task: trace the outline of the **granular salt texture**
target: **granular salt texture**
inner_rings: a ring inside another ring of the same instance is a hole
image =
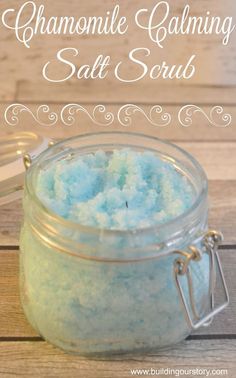
[[[37,193],[42,202],[50,209],[66,219],[71,220],[79,224],[101,228],[121,230],[143,228],[164,223],[182,214],[192,205],[194,198],[194,190],[189,180],[175,169],[174,165],[167,161],[162,160],[152,152],[139,152],[128,149],[116,150],[109,154],[102,151],[77,157],[71,160],[67,159],[61,160],[40,172],[37,184]]]
[[[30,322],[39,334],[52,343],[68,351],[89,355],[113,352],[147,351],[173,344],[185,338],[190,331],[176,286],[173,271],[175,261],[178,255],[174,253],[167,256],[157,257],[168,249],[163,242],[157,250],[159,232],[139,232],[137,248],[131,233],[110,233],[109,237],[105,233],[81,232],[80,228],[58,227],[53,221],[39,232],[33,228],[28,208],[33,204],[27,193],[24,199],[25,221],[21,233],[20,249],[21,297],[24,310]],[[165,222],[181,214],[191,206],[196,196],[194,189],[189,180],[179,173],[171,162],[161,160],[158,156],[148,152],[137,152],[130,150],[120,150],[109,154],[99,151],[97,153],[71,157],[48,165],[40,173],[36,187],[37,193],[43,203],[61,216],[79,223],[100,228],[121,229],[135,229]],[[191,273],[197,310],[201,315],[208,306],[209,268],[209,258],[206,253],[199,262],[191,261],[189,265]],[[178,248],[185,250],[189,244],[189,239],[184,240],[185,230],[180,229],[182,238],[178,238]],[[184,294],[189,303],[188,282],[185,277],[180,277]],[[104,251],[109,251],[109,255],[114,262],[103,261]],[[126,254],[133,262],[121,260]],[[151,259],[144,256],[157,255]],[[69,253],[71,244],[73,253]],[[73,238],[73,243],[66,244]]]

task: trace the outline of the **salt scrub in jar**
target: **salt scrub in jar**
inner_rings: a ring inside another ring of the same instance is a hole
[[[156,156],[153,152],[140,152],[129,149],[121,149],[107,153],[101,150],[89,154],[61,160],[54,164],[48,166],[40,172],[36,186],[36,193],[43,204],[62,217],[73,221],[79,224],[101,228],[121,230],[143,228],[164,223],[180,215],[192,205],[195,197],[194,188],[188,179],[176,170],[174,166]]]
[[[207,183],[206,176],[197,162],[182,150],[168,143],[138,134],[120,133],[100,133],[69,139],[52,147],[38,158],[27,171],[24,201],[25,218],[20,240],[21,297],[24,310],[31,324],[45,339],[67,351],[88,355],[93,355],[151,350],[171,345],[185,338],[191,331],[175,281],[174,270],[178,250],[189,250],[190,244],[203,252],[202,235],[207,231]],[[200,261],[189,261],[194,292],[195,309],[189,309],[193,319],[196,311],[202,317],[208,308],[209,272],[209,253],[203,253]],[[179,280],[188,304],[190,304],[187,278],[183,276]]]

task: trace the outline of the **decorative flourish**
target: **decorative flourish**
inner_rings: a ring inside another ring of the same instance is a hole
[[[89,112],[86,108],[78,104],[69,104],[65,106],[64,106],[61,111],[61,119],[64,124],[68,126],[72,126],[75,122],[75,115],[80,112],[82,112],[86,114],[95,124],[102,126],[108,126],[112,124],[114,120],[114,114],[111,112],[106,112],[106,107],[103,105],[99,105],[95,106],[91,115]],[[97,118],[99,114],[102,115],[104,120],[102,122],[97,119],[99,118]]]
[[[204,116],[209,122],[212,126],[219,127],[226,127],[230,125],[232,121],[232,117],[230,114],[224,113],[224,109],[220,106],[216,106],[212,108],[209,115],[201,108],[195,105],[186,105],[179,110],[178,117],[179,121],[182,126],[187,127],[191,126],[193,123],[193,118],[194,114],[199,113],[203,114]]]
[[[130,126],[132,123],[132,117],[135,113],[139,112],[144,115],[147,120],[154,126],[158,126],[160,127],[167,126],[171,121],[171,115],[168,113],[163,113],[163,110],[161,106],[157,105],[153,106],[150,110],[149,113],[149,117],[146,113],[142,108],[136,105],[132,104],[126,104],[119,109],[117,115],[118,120],[122,126]],[[157,122],[156,118],[157,114],[159,119]]]
[[[127,127],[132,125],[133,117],[136,113],[141,113],[151,125],[162,127],[169,125],[172,119],[170,114],[163,111],[163,108],[159,105],[152,106],[149,111],[146,111],[141,107],[134,104],[126,104],[122,106],[115,112],[107,111],[106,106],[104,105],[96,105],[91,111],[79,104],[71,103],[63,107],[59,113],[51,111],[48,105],[41,105],[33,112],[26,106],[22,104],[13,104],[7,107],[5,111],[5,120],[8,125],[13,126],[17,125],[20,120],[20,115],[24,112],[29,113],[38,124],[44,126],[53,126],[59,121],[66,126],[71,126],[75,124],[78,113],[85,113],[94,124],[101,126],[111,126],[116,118],[121,125]],[[219,106],[214,106],[208,114],[198,105],[184,105],[178,112],[178,119],[181,125],[185,127],[190,127],[193,123],[194,114],[198,113],[202,114],[208,121],[210,125],[217,127],[226,127],[230,125],[232,121],[232,116],[224,111],[223,107]]]
[[[35,114],[26,106],[22,104],[13,104],[9,106],[8,106],[6,110],[5,111],[5,115],[4,115],[6,123],[10,125],[11,126],[16,126],[19,122],[19,117],[21,113],[26,112],[30,114],[36,122],[43,126],[51,126],[55,124],[58,120],[58,115],[54,112],[50,112],[50,109],[48,105],[40,105],[37,109]],[[47,114],[47,121],[42,120],[41,116]]]

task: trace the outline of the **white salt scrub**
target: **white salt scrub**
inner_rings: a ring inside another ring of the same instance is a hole
[[[166,222],[180,215],[192,205],[194,197],[193,187],[185,176],[176,171],[175,167],[168,162],[162,160],[151,152],[138,152],[122,149],[124,150],[116,150],[109,155],[102,151],[78,157],[73,160],[59,160],[56,165],[46,167],[39,175],[37,186],[37,193],[42,202],[50,209],[66,219],[85,225],[101,228],[122,230],[147,227]]]

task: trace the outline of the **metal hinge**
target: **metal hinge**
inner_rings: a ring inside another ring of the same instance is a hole
[[[223,238],[222,234],[216,231],[208,231],[203,237],[203,244],[204,248],[202,252],[194,246],[190,246],[188,252],[179,250],[173,252],[182,255],[174,261],[174,275],[179,294],[184,308],[187,321],[192,329],[197,329],[201,326],[208,326],[212,321],[214,316],[223,310],[229,303],[229,296],[221,264],[218,253],[218,245],[222,242]],[[209,272],[209,302],[210,312],[201,317],[198,313],[194,295],[194,291],[190,268],[189,265],[191,261],[197,262],[201,260],[203,253],[208,253],[210,261]],[[221,304],[215,307],[215,296],[216,274],[216,267],[217,265],[221,282],[225,297],[225,301]],[[190,308],[188,304],[179,278],[181,276],[186,276],[187,278],[189,296]],[[192,317],[193,314],[194,320]]]

